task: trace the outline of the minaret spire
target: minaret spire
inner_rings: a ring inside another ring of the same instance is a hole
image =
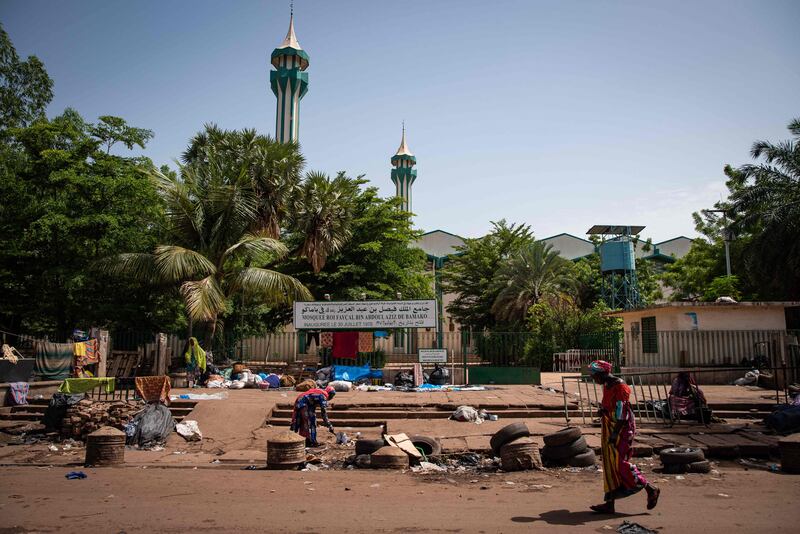
[[[413,168],[416,163],[416,158],[408,147],[405,136],[405,127],[403,120],[401,143],[395,155],[391,158],[391,162],[394,167],[391,172],[391,180],[396,186],[396,195],[402,199],[402,208],[404,211],[411,212],[412,186],[417,176],[417,171]]]
[[[301,47],[296,37],[293,20],[293,1],[290,5],[290,22],[286,37],[282,43],[271,53],[271,63],[276,70],[270,72],[270,86],[277,99],[276,118],[276,139],[281,142],[297,142],[299,135],[299,102],[307,92],[308,84],[308,75],[305,71],[309,65],[309,56]]]

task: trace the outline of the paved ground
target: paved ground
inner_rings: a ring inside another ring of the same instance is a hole
[[[599,472],[530,472],[511,474],[420,475],[370,471],[295,472],[132,468],[87,469],[87,480],[65,480],[66,468],[6,468],[0,488],[0,532],[16,533],[37,532],[81,533],[86,532],[304,532],[438,532],[495,533],[540,530],[546,532],[613,532],[625,519],[662,532],[753,533],[794,531],[800,519],[800,485],[795,477],[765,472],[721,469],[717,475],[660,476],[644,471],[663,490],[660,505],[651,512],[645,511],[645,496],[641,493],[618,503],[619,516],[598,516],[587,512],[587,506],[599,501],[603,485]]]

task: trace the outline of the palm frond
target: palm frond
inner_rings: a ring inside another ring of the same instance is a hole
[[[215,273],[217,269],[213,262],[200,253],[189,249],[174,245],[161,245],[156,248],[154,256],[157,270],[162,280],[178,282],[190,279],[194,279],[211,275]]]
[[[312,296],[306,287],[297,279],[279,272],[263,268],[251,267],[242,270],[233,282],[233,287],[241,289],[246,294],[255,298],[261,298],[267,304],[289,303],[298,300],[311,300]]]
[[[214,276],[209,276],[199,280],[184,281],[181,285],[180,291],[185,301],[187,309],[191,318],[198,321],[210,321],[215,320],[220,313],[226,310],[225,297]]]

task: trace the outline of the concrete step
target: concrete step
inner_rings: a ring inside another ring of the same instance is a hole
[[[328,412],[329,416],[341,420],[353,420],[364,419],[377,420],[400,419],[446,419],[450,417],[452,411],[439,411],[431,410],[425,411],[377,410],[339,410],[333,409]],[[496,410],[489,413],[498,415],[501,419],[516,418],[546,418],[563,416],[563,410]],[[271,417],[278,418],[291,418],[292,410],[277,409],[272,412]]]
[[[336,427],[356,427],[360,428],[365,427],[382,427],[385,423],[385,421],[377,420],[341,420],[334,417],[330,417],[331,423]],[[276,427],[284,426],[288,427],[291,423],[291,417],[287,418],[268,418],[266,423]],[[322,419],[318,417],[318,426],[322,423]]]

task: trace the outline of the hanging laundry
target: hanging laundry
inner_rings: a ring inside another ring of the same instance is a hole
[[[9,403],[11,406],[18,405],[27,405],[28,403],[27,399],[29,391],[29,384],[26,382],[13,382],[9,384],[9,389],[7,394]]]
[[[326,348],[333,348],[333,332],[321,332],[321,347]]]
[[[365,332],[359,332],[358,345],[358,352],[373,352],[374,348],[373,337],[372,332],[367,331]]]
[[[75,367],[81,367],[99,362],[98,343],[96,339],[91,339],[89,340],[75,343],[74,345]]]
[[[135,389],[138,396],[142,398],[145,402],[158,402],[167,403],[171,387],[169,376],[147,376],[135,378]]]
[[[332,354],[333,358],[356,359],[359,345],[359,332],[355,331],[351,331],[337,332],[339,331],[333,333],[333,347]]]
[[[35,368],[35,372],[40,379],[55,380],[63,380],[71,375],[74,356],[73,343],[56,343],[41,341],[36,343],[35,350],[36,359]]]
[[[112,393],[115,389],[115,379],[112,377],[104,377],[100,378],[69,378],[65,379],[59,388],[59,393],[74,394],[85,393],[97,387],[103,387],[106,393]]]

